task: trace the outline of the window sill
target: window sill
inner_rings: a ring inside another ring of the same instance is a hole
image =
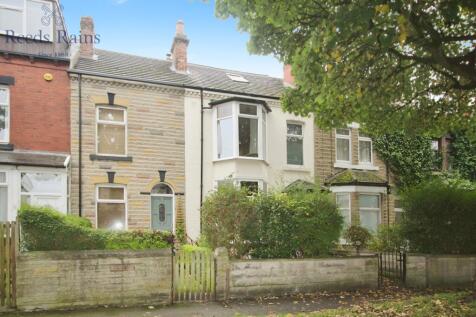
[[[130,156],[120,156],[102,155],[90,154],[90,160],[93,161],[113,161],[128,162],[132,162],[133,160],[134,159]]]
[[[338,162],[334,163],[334,168],[354,169],[363,170],[374,171],[378,171],[379,169],[379,167],[372,165],[364,165],[360,164],[356,165],[353,165],[349,163],[341,162]]]
[[[301,172],[306,173],[310,173],[311,171],[311,169],[307,168],[308,167],[298,165],[294,165],[288,164],[283,167],[283,171]]]
[[[240,160],[247,161],[256,161],[261,162],[267,165],[269,165],[269,163],[265,160],[260,158],[248,157],[229,157],[231,158],[215,159],[211,162],[216,163],[230,161],[236,161]]]
[[[0,143],[0,151],[12,151],[14,150],[14,146],[13,144],[5,143]]]

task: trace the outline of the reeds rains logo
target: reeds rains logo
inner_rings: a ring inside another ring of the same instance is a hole
[[[32,9],[28,13],[26,19],[39,19],[39,21],[31,21],[34,23],[25,23],[28,25],[36,25],[36,27],[28,27],[24,30],[20,29],[9,29],[5,30],[6,43],[19,43],[24,44],[42,42],[53,42],[61,44],[88,43],[92,43],[96,44],[100,43],[100,34],[89,35],[73,34],[68,34],[66,30],[63,18],[63,6],[56,7],[56,4],[52,3],[46,4],[45,2],[41,7],[37,7],[36,10]]]

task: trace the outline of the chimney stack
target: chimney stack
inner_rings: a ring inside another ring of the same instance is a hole
[[[292,67],[290,64],[286,64],[284,65],[283,74],[283,81],[286,86],[294,86],[294,77],[292,74]]]
[[[180,20],[176,24],[176,33],[173,42],[171,50],[173,66],[172,66],[175,71],[181,73],[187,73],[188,69],[187,62],[187,49],[189,42],[189,40],[185,34],[184,29],[184,22]]]
[[[94,58],[94,45],[95,39],[94,22],[92,17],[88,16],[89,17],[81,17],[80,28],[80,57],[86,58],[90,58],[90,59]]]

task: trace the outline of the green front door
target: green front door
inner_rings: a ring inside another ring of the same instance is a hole
[[[151,202],[152,224],[152,229],[155,230],[166,231],[173,232],[173,197],[165,196],[151,196]]]

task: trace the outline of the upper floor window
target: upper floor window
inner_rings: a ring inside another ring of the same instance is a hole
[[[336,129],[336,160],[341,162],[345,162],[349,163],[351,160],[351,134],[350,129]]]
[[[359,162],[363,164],[372,164],[373,160],[372,149],[372,139],[367,135],[359,132]]]
[[[8,143],[9,141],[9,112],[10,105],[9,88],[0,86],[0,143]]]
[[[127,114],[126,109],[114,107],[98,106],[97,109],[97,154],[104,155],[125,156],[127,153]]]
[[[217,113],[217,158],[220,159],[236,157],[256,158],[265,159],[266,137],[266,112],[262,109],[262,105],[234,103],[225,103],[217,106],[216,115]]]
[[[55,21],[57,18],[53,10],[53,2],[40,0],[0,0],[0,32],[12,36],[32,36],[35,40],[52,41],[53,39],[53,24],[57,22]]]
[[[303,165],[303,125],[296,123],[287,123],[287,164],[294,165]]]

